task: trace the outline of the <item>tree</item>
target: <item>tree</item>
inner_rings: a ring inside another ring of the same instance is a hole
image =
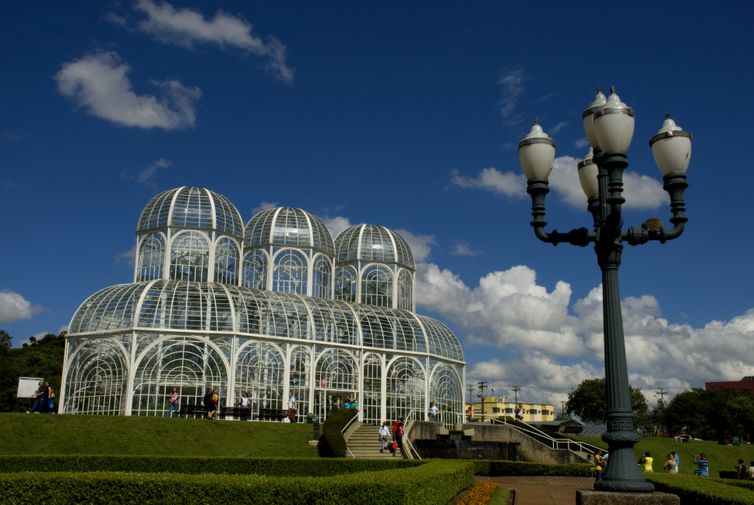
[[[604,378],[586,379],[575,389],[568,394],[567,411],[576,413],[583,421],[601,423],[605,421],[607,408],[606,384]],[[646,399],[639,389],[630,387],[631,406],[635,414],[635,423],[637,427],[646,424],[648,408]]]
[[[20,348],[10,348],[10,335],[0,329],[0,411],[22,411],[28,409],[31,405],[31,399],[16,398],[18,378],[23,376],[36,377],[44,377],[50,384],[58,395],[60,389],[65,340],[65,331],[59,335],[49,334],[40,339],[29,340],[29,343]],[[9,345],[4,348],[4,341]]]

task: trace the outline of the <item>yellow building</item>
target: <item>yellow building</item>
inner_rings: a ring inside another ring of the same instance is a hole
[[[494,418],[505,416],[515,417],[516,411],[520,409],[523,410],[523,422],[546,422],[555,420],[555,408],[553,404],[535,403],[519,402],[517,404],[502,397],[486,396],[477,402],[471,404],[465,403],[465,411],[468,417],[469,408],[471,408],[472,417],[474,421],[485,421]]]

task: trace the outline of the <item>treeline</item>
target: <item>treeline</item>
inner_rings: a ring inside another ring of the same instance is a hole
[[[59,394],[62,372],[65,341],[65,332],[58,335],[48,334],[40,339],[33,337],[20,348],[11,348],[12,338],[6,331],[0,329],[0,412],[28,411],[32,404],[32,399],[16,398],[19,377],[41,377],[50,382],[55,392]]]

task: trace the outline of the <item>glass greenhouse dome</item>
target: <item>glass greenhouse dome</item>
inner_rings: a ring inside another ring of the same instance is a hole
[[[173,387],[178,388],[182,405],[200,405],[208,387],[218,389],[221,407],[235,405],[242,391],[250,398],[253,418],[263,411],[286,409],[288,397],[295,397],[301,421],[310,413],[323,419],[350,398],[360,402],[360,419],[371,424],[412,414],[417,419],[425,419],[430,401],[437,404],[446,423],[457,423],[463,415],[464,355],[458,340],[443,323],[405,308],[408,299],[413,309],[414,262],[409,246],[398,234],[383,227],[362,225],[345,230],[335,242],[322,220],[300,209],[282,208],[263,210],[243,227],[239,212],[225,197],[205,189],[183,187],[158,194],[147,204],[138,222],[134,283],[106,287],[84,301],[73,316],[67,333],[60,411],[67,413],[118,415],[165,415]],[[354,274],[353,298],[338,290],[338,277],[346,269]],[[374,267],[381,269],[388,280],[374,283]],[[301,261],[293,266],[288,258],[293,255]],[[248,258],[264,258],[256,265]],[[401,277],[411,281],[401,286]]]

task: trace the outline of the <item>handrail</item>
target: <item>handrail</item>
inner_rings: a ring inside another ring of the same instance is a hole
[[[507,416],[502,420],[493,418],[491,422],[510,426],[519,432],[525,435],[544,446],[556,450],[567,450],[573,453],[584,452],[592,456],[599,448],[590,444],[565,438],[555,438],[543,431],[537,428],[517,420],[517,423],[507,423]]]
[[[408,415],[404,419],[404,425],[407,427],[404,431],[404,436],[401,443],[408,445],[410,458],[408,459],[413,459],[414,454],[418,460],[423,460],[418,452],[413,446],[408,435],[409,435],[408,423],[411,422],[413,423],[415,421],[410,419],[411,417],[415,417],[415,411],[411,410]]]
[[[341,435],[342,435],[346,443],[346,447],[347,453],[351,455],[349,456],[355,459],[355,456],[348,445],[348,441],[346,440],[345,439],[345,433],[348,429],[358,417],[359,413],[359,411],[357,411],[354,415],[346,424],[341,431]]]

